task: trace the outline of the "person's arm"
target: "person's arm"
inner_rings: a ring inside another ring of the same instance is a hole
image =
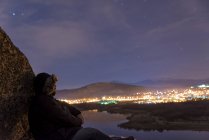
[[[66,106],[72,114],[72,115],[77,116],[82,113],[81,112],[81,111],[76,108],[73,106],[65,102],[61,102],[59,101],[62,105]]]
[[[42,112],[45,117],[54,123],[58,123],[56,124],[63,126],[61,125],[66,126],[81,126],[82,122],[82,119],[81,119],[77,117],[76,117],[69,112],[67,112],[63,111],[63,110],[59,103],[58,103],[52,98],[47,98],[45,97],[40,99],[40,108],[42,108]]]
[[[82,125],[84,122],[84,118],[82,114],[83,113],[81,113],[76,116],[82,120]]]
[[[61,102],[59,101],[62,105],[66,106],[72,114],[73,115],[81,119],[82,121],[82,125],[84,123],[84,119],[82,114],[80,110],[79,110],[73,106],[65,102]]]

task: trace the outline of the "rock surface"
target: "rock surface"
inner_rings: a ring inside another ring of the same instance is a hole
[[[21,51],[17,48],[14,45],[4,31],[0,27],[0,140],[15,140],[32,139],[28,130],[29,130],[28,119],[27,115],[29,104],[30,98],[34,93],[32,84],[32,80],[35,76],[33,71],[27,59]]]

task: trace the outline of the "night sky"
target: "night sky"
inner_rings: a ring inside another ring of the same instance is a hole
[[[132,83],[148,79],[172,78],[199,79],[209,78],[209,0],[0,0],[0,25],[8,34],[14,43],[28,58],[36,74],[40,72],[47,72],[57,74],[59,78],[58,89],[67,88],[73,88],[96,82],[107,81],[118,81],[128,83]]]

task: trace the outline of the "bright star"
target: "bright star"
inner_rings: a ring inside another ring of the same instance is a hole
[[[14,16],[17,14],[14,12],[11,14]]]

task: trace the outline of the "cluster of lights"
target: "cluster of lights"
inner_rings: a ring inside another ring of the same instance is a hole
[[[108,102],[119,102],[130,101],[134,103],[145,104],[154,103],[159,103],[178,102],[183,102],[191,100],[208,99],[209,99],[209,89],[205,88],[191,88],[187,89],[177,89],[158,91],[140,92],[136,93],[131,96],[104,96],[100,98],[86,98],[70,100],[65,99],[61,99],[59,100],[64,101],[70,104],[89,103],[93,102],[97,102],[102,104],[106,104]]]
[[[142,96],[134,103],[160,103],[177,102],[183,102],[193,100],[198,100],[209,99],[209,89],[204,89],[198,88],[200,89],[176,89],[160,91],[152,92],[139,93],[137,94]]]
[[[209,84],[201,84],[203,85],[199,85],[196,87],[200,88],[205,89],[209,88]],[[190,88],[195,88],[193,86]]]
[[[98,102],[101,104],[104,105],[114,104],[117,104],[117,101],[113,100],[103,100]]]
[[[82,98],[80,99],[71,99],[73,100],[65,99],[60,99],[58,100],[66,102],[70,104],[74,104],[87,103],[98,102],[102,100],[99,98]]]

